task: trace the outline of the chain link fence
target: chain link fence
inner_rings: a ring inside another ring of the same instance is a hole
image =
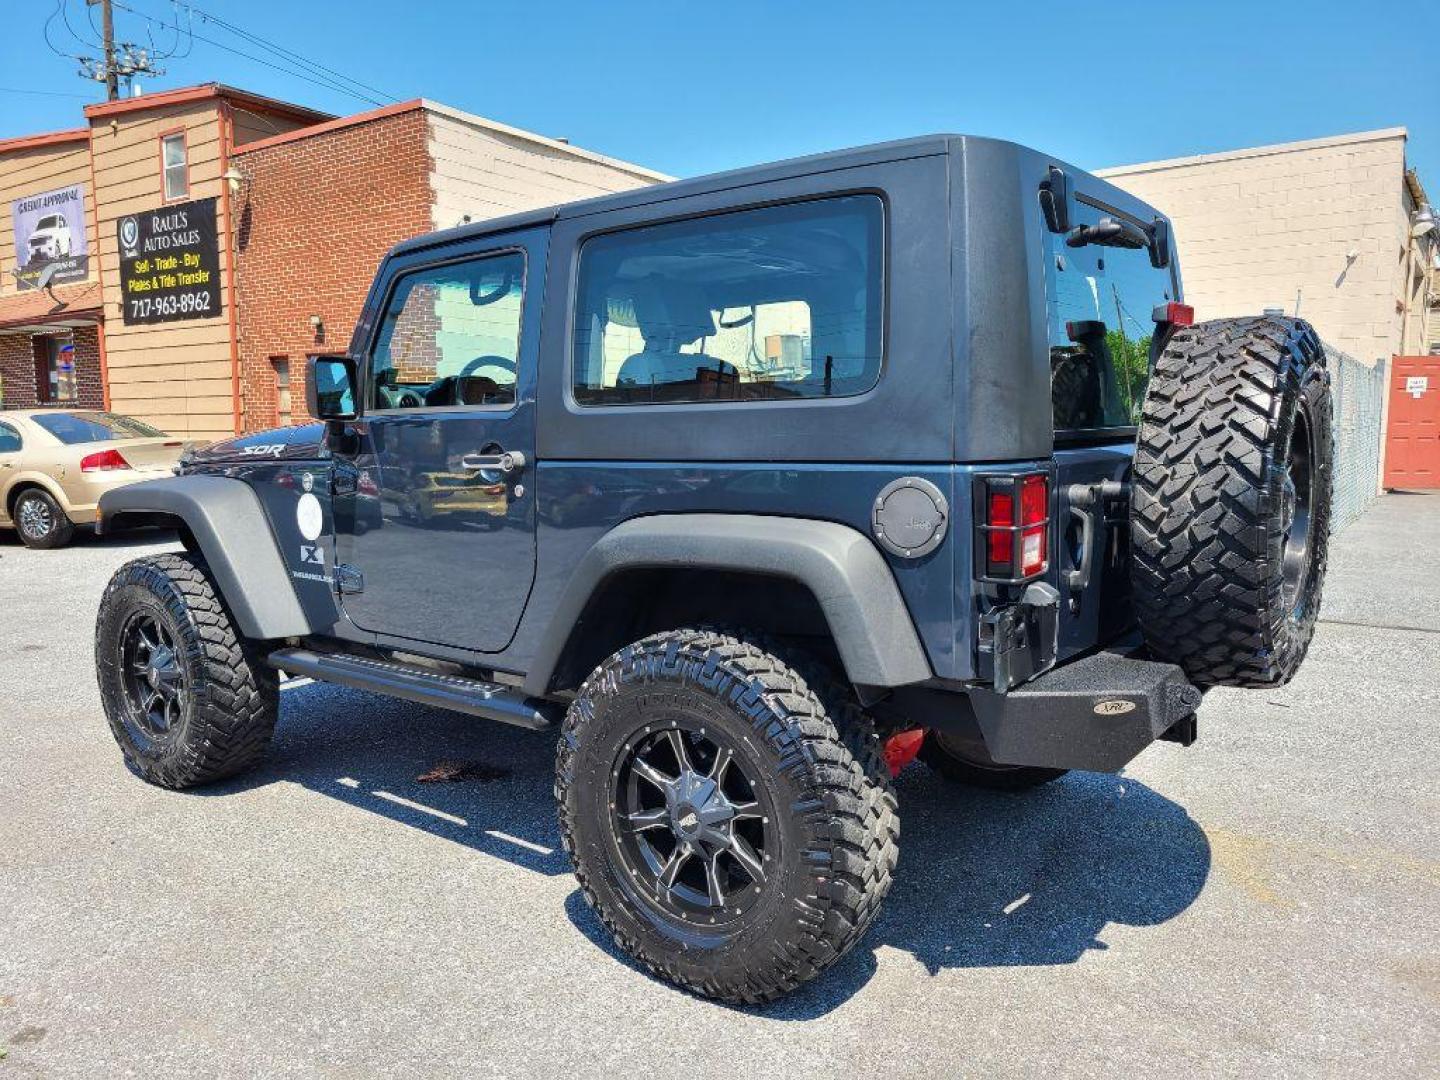
[[[1359,518],[1377,496],[1383,435],[1382,421],[1387,379],[1387,360],[1368,366],[1348,354],[1325,344],[1327,360],[1332,379],[1334,452],[1332,534],[1337,533]]]

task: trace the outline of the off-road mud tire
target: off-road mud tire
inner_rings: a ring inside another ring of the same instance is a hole
[[[755,644],[711,630],[681,629],[644,638],[609,657],[587,678],[567,714],[558,747],[556,792],[562,840],[586,899],[620,948],[656,975],[700,995],[732,1003],[760,1003],[782,996],[833,964],[861,939],[889,889],[899,823],[878,755],[853,755],[817,694],[791,666]],[[778,809],[779,851],[758,901],[742,920],[709,934],[678,924],[648,902],[625,873],[609,798],[613,764],[648,722],[663,720],[667,709],[699,709],[747,754],[746,764]]]
[[[1286,683],[1295,673],[1308,649],[1320,603],[1330,517],[1332,470],[1331,402],[1323,346],[1306,322],[1276,316],[1214,320],[1177,331],[1162,350],[1149,384],[1139,430],[1131,502],[1132,583],[1137,616],[1147,644],[1156,657],[1178,664],[1197,686],[1265,687]],[[1291,440],[1304,430],[1312,463],[1307,573],[1293,589],[1296,603],[1283,602],[1287,503],[1286,482]]]
[[[170,789],[183,789],[235,776],[256,766],[267,753],[279,711],[278,675],[264,663],[255,646],[238,634],[200,556],[178,552],[137,559],[122,566],[112,578],[101,600],[95,639],[98,680],[106,717],[127,764],[146,781]],[[121,639],[129,619],[139,611],[160,621],[176,644],[185,690],[179,719],[168,732],[157,735],[139,724],[122,680]]]

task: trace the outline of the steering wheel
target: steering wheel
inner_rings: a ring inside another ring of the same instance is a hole
[[[468,362],[462,370],[454,377],[458,378],[471,377],[480,369],[488,367],[497,367],[513,376],[517,375],[517,367],[515,362],[496,355],[483,355]]]
[[[748,315],[743,315],[729,322],[722,317],[716,317],[719,328],[730,329],[742,327],[754,323],[756,316],[756,307],[751,305]]]

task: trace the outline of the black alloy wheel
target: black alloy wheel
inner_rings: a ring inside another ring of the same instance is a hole
[[[1298,617],[1311,567],[1311,539],[1313,515],[1314,461],[1310,448],[1309,422],[1304,410],[1298,410],[1290,444],[1282,488],[1283,570],[1282,603],[1292,617]]]
[[[174,637],[155,614],[142,610],[134,613],[122,631],[119,647],[121,651],[120,660],[126,703],[135,721],[151,739],[162,740],[181,722],[189,698],[186,675]]]
[[[615,829],[621,861],[646,898],[665,914],[681,921],[712,926],[729,922],[749,911],[764,888],[768,866],[778,855],[779,833],[772,826],[768,797],[749,775],[733,746],[722,735],[677,718],[660,724],[623,749],[612,777]]]

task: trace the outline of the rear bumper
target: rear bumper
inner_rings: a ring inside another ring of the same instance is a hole
[[[1117,772],[1147,746],[1196,712],[1203,696],[1175,665],[1132,657],[1115,652],[1101,652],[1061,666],[1005,694],[978,689],[967,695],[989,755],[999,763],[1104,772]]]

